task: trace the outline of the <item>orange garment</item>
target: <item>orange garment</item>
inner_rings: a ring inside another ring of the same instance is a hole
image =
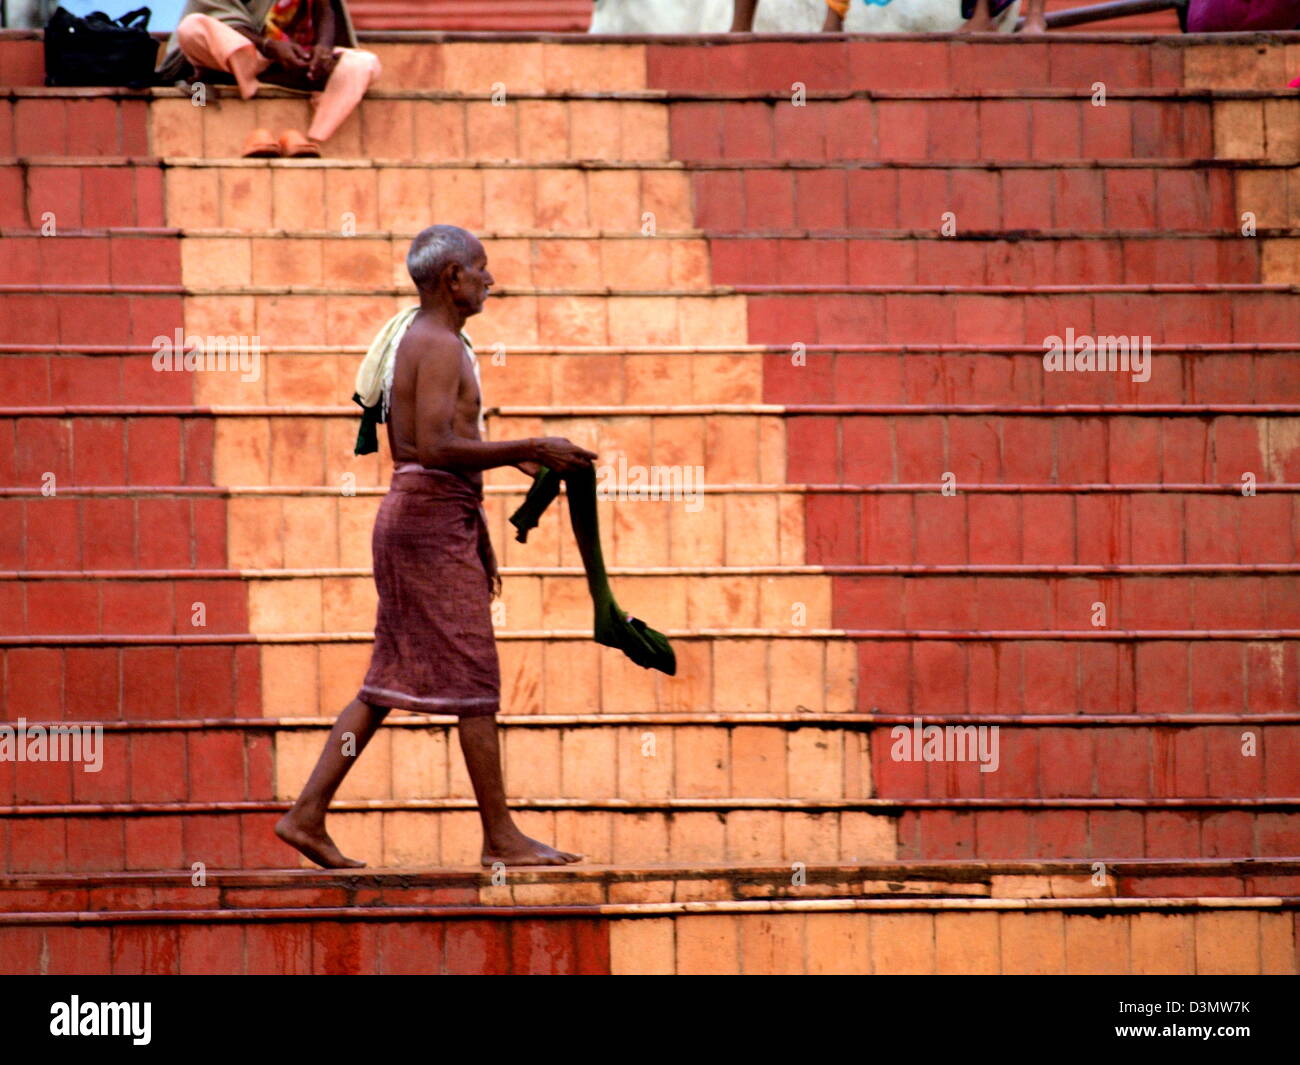
[[[850,0],[826,0],[827,6],[841,18],[846,16],[849,6]]]
[[[318,143],[326,141],[352,112],[381,71],[379,60],[373,53],[351,48],[335,48],[336,64],[322,92],[314,97],[316,110],[306,136]],[[185,17],[177,27],[177,36],[184,54],[195,67],[231,72],[230,57],[237,50],[255,47],[251,41],[227,25],[209,16],[194,13]],[[271,64],[265,56],[257,55],[255,59],[256,73],[264,72]]]
[[[264,31],[267,39],[289,40],[310,49],[315,45],[315,28],[312,15],[314,0],[276,0],[267,15]]]

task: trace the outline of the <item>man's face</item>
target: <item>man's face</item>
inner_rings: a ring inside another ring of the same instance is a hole
[[[456,288],[457,303],[463,309],[467,316],[480,313],[494,280],[487,266],[487,255],[480,243],[476,242],[468,261],[459,272]]]

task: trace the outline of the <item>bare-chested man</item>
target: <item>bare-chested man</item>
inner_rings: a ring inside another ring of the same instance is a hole
[[[491,442],[481,439],[481,400],[472,353],[460,336],[465,320],[481,311],[493,281],[483,246],[472,234],[453,226],[433,226],[419,234],[408,251],[407,266],[420,295],[420,306],[400,342],[393,369],[387,431],[395,467],[392,483],[377,517],[372,549],[379,602],[374,655],[360,694],[340,715],[302,795],[276,826],[278,836],[323,867],[356,867],[365,864],[344,856],[325,830],[325,815],[337,788],[391,708],[458,716],[459,737],[478,804],[484,834],[482,864],[563,865],[581,858],[525,836],[514,823],[505,800],[495,714],[499,707],[499,671],[490,614],[491,590],[498,579],[481,503],[483,470],[511,465],[532,476],[542,464],[562,474],[591,465],[596,455],[560,437]]]

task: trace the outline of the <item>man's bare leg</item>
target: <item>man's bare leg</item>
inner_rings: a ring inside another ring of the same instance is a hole
[[[834,10],[828,6],[827,13],[822,28],[822,32],[837,33],[843,31],[843,17]]]
[[[758,0],[735,0],[733,16],[733,22],[729,32],[752,32],[753,24]]]
[[[515,825],[506,802],[501,767],[497,724],[494,716],[461,717],[458,724],[460,743],[477,800],[484,833],[484,843],[481,858],[483,866],[489,866],[498,861],[511,865],[560,865],[580,861],[582,856],[558,850],[526,836]]]
[[[365,866],[364,862],[345,857],[325,830],[325,818],[330,802],[344,778],[389,712],[387,708],[373,707],[354,699],[343,711],[336,722],[307,784],[292,808],[276,824],[275,831],[280,838],[318,864],[327,868],[353,868]],[[344,748],[348,733],[353,737],[346,745],[351,753],[345,753]]]
[[[230,71],[236,80],[241,98],[245,100],[251,99],[258,92],[258,76],[260,69],[259,56],[251,41],[248,46],[239,48],[230,54],[229,61]]]

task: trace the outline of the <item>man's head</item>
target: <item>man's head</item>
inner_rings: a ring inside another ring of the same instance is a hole
[[[406,260],[408,271],[421,295],[443,296],[455,305],[466,317],[479,313],[494,280],[488,271],[486,253],[480,241],[471,233],[459,227],[448,225],[435,225],[425,229],[412,241]]]

